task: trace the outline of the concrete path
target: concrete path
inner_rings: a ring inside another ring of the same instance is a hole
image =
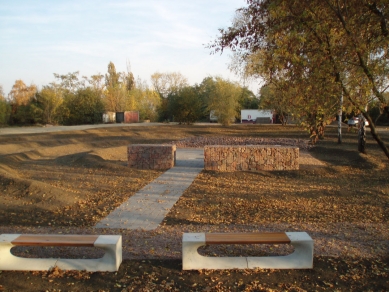
[[[197,176],[202,170],[204,166],[204,158],[203,149],[177,149],[176,156],[176,166],[165,172],[159,177],[139,191],[111,213],[105,218],[96,224],[95,228],[141,229],[148,230],[152,230],[157,228],[167,214],[183,193],[192,183]]]

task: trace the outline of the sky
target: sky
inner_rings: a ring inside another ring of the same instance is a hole
[[[40,88],[55,80],[53,73],[62,75],[79,70],[79,77],[106,73],[108,64],[112,61],[119,72],[127,71],[127,63],[131,64],[131,70],[135,77],[139,77],[150,85],[150,76],[156,72],[179,72],[187,78],[190,85],[201,82],[207,76],[218,76],[235,81],[241,79],[228,69],[231,52],[227,51],[222,54],[212,54],[206,46],[218,37],[218,28],[227,28],[231,23],[236,9],[245,6],[245,0],[90,0],[33,0],[0,0],[0,82],[7,96],[16,80],[21,79],[28,85],[32,83]],[[256,91],[256,82],[247,84],[250,89]]]

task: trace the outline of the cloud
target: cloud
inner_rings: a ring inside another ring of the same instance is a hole
[[[4,1],[0,7],[0,63],[0,82],[7,91],[16,79],[34,80],[38,85],[48,81],[43,75],[52,77],[52,72],[62,73],[87,70],[84,74],[104,72],[109,61],[115,61],[116,67],[125,69],[126,59],[131,61],[135,75],[142,74],[142,79],[148,79],[154,71],[179,71],[191,81],[192,77],[197,83],[200,76],[218,73],[226,75],[228,59],[226,55],[211,56],[203,44],[209,43],[218,33],[218,28],[228,26],[234,14],[235,9],[245,4],[244,0],[197,0],[193,1],[171,0],[113,0],[109,1],[97,0],[76,0],[60,1],[38,0],[34,1],[24,0]],[[36,70],[38,66],[41,70]]]

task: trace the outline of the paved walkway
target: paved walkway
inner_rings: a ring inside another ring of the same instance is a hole
[[[148,230],[156,229],[183,193],[191,184],[204,167],[204,162],[203,149],[177,149],[176,156],[176,166],[165,172],[159,177],[139,191],[111,213],[105,218],[96,224],[95,228],[141,229]]]

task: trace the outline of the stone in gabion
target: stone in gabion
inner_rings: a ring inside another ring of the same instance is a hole
[[[252,171],[267,170],[271,171],[278,170],[299,170],[299,165],[298,161],[299,155],[299,148],[295,147],[277,146],[251,145],[241,146],[227,146],[204,146],[204,167],[206,170],[221,171]]]
[[[146,169],[165,170],[174,167],[176,159],[176,145],[165,145],[143,144],[136,144],[132,145],[128,145],[128,166],[133,168],[142,169]]]

